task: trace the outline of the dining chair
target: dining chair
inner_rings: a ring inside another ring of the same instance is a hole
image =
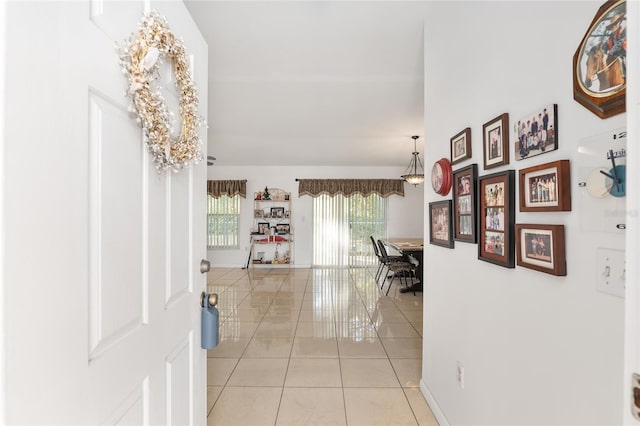
[[[392,272],[394,273],[385,277],[380,288],[382,290],[386,282],[390,277],[389,286],[386,292],[387,296],[395,278],[399,278],[401,282],[404,282],[405,286],[408,287],[407,278],[410,278],[412,282],[416,272],[417,266],[410,262],[402,261],[400,256],[389,256],[384,243],[380,240],[378,240],[378,246],[383,265],[387,267],[387,273]]]
[[[373,246],[375,256],[377,257],[379,263],[378,268],[376,272],[375,279],[377,283],[386,265],[385,261],[381,255],[376,241],[373,236],[370,236],[370,239]],[[402,256],[388,256],[389,261],[398,261],[402,260]]]

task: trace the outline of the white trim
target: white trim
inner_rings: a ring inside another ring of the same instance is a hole
[[[5,108],[6,96],[5,89],[6,39],[6,31],[0,31],[0,176],[4,178],[5,172],[4,168],[5,130]],[[0,221],[0,335],[7,336],[7,330],[4,322],[5,312],[5,304],[4,289],[6,288],[4,263],[5,245],[5,240],[4,193],[4,188],[5,180],[0,177]],[[7,394],[6,383],[6,372],[5,341],[6,337],[3,337],[0,342],[0,424],[7,424],[6,403]],[[0,28],[6,29],[6,2],[0,0]]]
[[[440,426],[451,426],[437,403],[435,399],[429,390],[426,384],[422,378],[420,381],[420,390],[425,398],[429,407],[437,421]]]

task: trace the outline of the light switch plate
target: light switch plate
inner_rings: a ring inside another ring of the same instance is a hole
[[[626,264],[625,266],[625,251],[623,250],[597,247],[596,276],[596,286],[597,290],[606,293],[619,297],[624,298],[625,292]]]

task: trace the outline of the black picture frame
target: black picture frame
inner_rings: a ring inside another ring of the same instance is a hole
[[[477,187],[478,167],[476,163],[459,169],[453,172],[453,208],[454,240],[471,243],[477,243]]]
[[[276,218],[280,219],[285,217],[284,211],[285,213],[285,208],[283,207],[271,207],[270,212],[270,217],[272,218]]]
[[[515,212],[515,170],[508,170],[478,177],[478,198],[479,202],[478,217],[478,259],[508,268],[515,268],[515,240],[514,236]]]
[[[270,232],[270,224],[267,222],[258,222],[257,225],[258,229],[257,230],[259,235],[268,235]]]
[[[429,221],[430,227],[429,238],[430,244],[448,248],[454,248],[452,214],[452,200],[446,200],[429,203]]]

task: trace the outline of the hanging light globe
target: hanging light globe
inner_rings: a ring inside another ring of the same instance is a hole
[[[414,142],[414,150],[408,167],[405,172],[401,177],[407,182],[412,185],[416,186],[424,182],[424,169],[422,161],[420,159],[419,154],[416,147],[416,142],[419,136],[415,135],[411,137]]]

